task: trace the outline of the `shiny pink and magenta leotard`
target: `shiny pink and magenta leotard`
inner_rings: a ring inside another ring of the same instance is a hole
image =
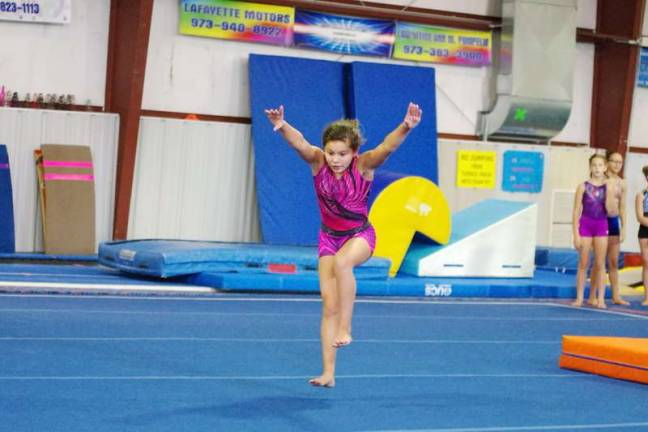
[[[365,239],[373,253],[376,239],[375,232],[368,220],[368,201],[369,193],[372,182],[363,178],[357,166],[358,160],[357,155],[339,180],[326,162],[313,178],[319,205],[322,222],[319,235],[319,256],[334,255],[349,239],[357,237]]]

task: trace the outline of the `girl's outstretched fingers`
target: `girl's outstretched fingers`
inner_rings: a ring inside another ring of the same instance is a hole
[[[422,113],[422,109],[416,104],[410,103],[407,109],[407,112],[404,121],[408,128],[412,129],[418,125],[421,119]]]
[[[331,388],[335,386],[335,381],[333,377],[321,376],[317,377],[316,377],[309,380],[309,384],[316,387],[320,387]]]

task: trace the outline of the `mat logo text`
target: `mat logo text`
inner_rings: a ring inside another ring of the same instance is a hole
[[[452,284],[425,284],[425,296],[444,297],[452,295]]]

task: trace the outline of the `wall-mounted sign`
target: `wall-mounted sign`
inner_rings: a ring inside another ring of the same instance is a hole
[[[491,49],[492,41],[490,32],[454,29],[416,24],[397,22],[396,27],[396,36],[392,58],[399,59],[476,66],[488,65],[491,61]]]
[[[180,11],[179,30],[181,34],[244,41],[281,45],[291,45],[295,10],[291,7],[224,0],[181,0],[180,5]]]
[[[642,46],[640,56],[637,79],[637,85],[640,87],[648,87],[648,48]]]
[[[368,19],[298,10],[295,17],[294,34],[294,46],[313,48],[347,54],[381,56],[386,57],[390,56],[394,38],[394,22],[376,19]]]
[[[491,151],[461,150],[457,152],[457,187],[464,188],[473,188],[494,189],[496,177],[496,151]]]
[[[510,150],[504,152],[503,160],[502,190],[510,192],[540,193],[542,189],[544,164],[544,154],[540,152],[530,151],[516,151]]]
[[[71,17],[71,0],[39,0],[15,1],[0,1],[0,20],[13,21],[32,23],[51,23],[66,24],[70,23]]]

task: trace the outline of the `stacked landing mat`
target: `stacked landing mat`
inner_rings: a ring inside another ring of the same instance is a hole
[[[648,338],[605,337],[585,336],[567,336],[563,336],[562,349],[559,364],[561,368],[571,369],[600,375],[648,384]]]
[[[281,247],[252,243],[234,243],[168,240],[134,240],[132,241],[110,242],[100,244],[98,257],[99,263],[111,267],[130,273],[165,278],[176,276],[201,274],[223,273],[311,275],[316,278],[318,261],[316,247],[285,246]],[[356,268],[355,274],[358,279],[387,279],[389,261],[373,258],[366,263]]]
[[[101,243],[99,250],[99,263],[130,273],[164,278],[175,277],[176,282],[213,287],[224,291],[285,292],[318,293],[317,254],[315,247],[281,246],[271,246],[262,244],[159,240],[136,240],[132,241]],[[573,298],[575,294],[573,276],[550,271],[538,271],[533,279],[469,278],[425,278],[400,275],[394,278],[388,278],[389,261],[375,258],[355,269],[358,295],[430,297],[567,298]]]

